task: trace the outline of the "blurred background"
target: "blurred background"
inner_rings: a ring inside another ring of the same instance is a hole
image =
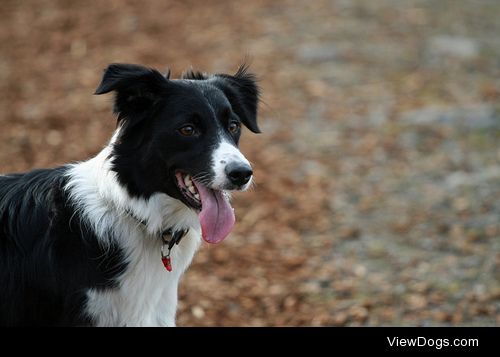
[[[234,195],[237,223],[231,237],[215,247],[204,244],[181,283],[178,326],[369,326],[500,325],[500,1],[404,1],[394,0],[372,1],[261,1],[83,1],[1,0],[0,17],[0,172],[24,171],[37,167],[49,167],[92,157],[108,142],[116,123],[111,111],[111,96],[92,96],[104,69],[109,62],[131,62],[171,71],[174,78],[187,68],[210,72],[234,72],[248,54],[252,71],[258,75],[263,94],[260,109],[261,135],[244,131],[241,149],[254,165],[256,186],[252,191]]]

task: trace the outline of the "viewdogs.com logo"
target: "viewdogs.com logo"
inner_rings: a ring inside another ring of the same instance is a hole
[[[445,347],[478,347],[479,343],[479,340],[474,338],[458,338],[454,339],[442,338],[427,338],[422,336],[418,336],[420,337],[412,338],[386,337],[390,347],[432,347],[439,350]]]

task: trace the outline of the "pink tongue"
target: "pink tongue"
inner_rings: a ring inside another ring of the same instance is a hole
[[[199,193],[202,204],[202,209],[199,214],[199,218],[202,230],[202,236],[205,241],[209,243],[218,243],[224,239],[230,232],[235,222],[234,210],[229,203],[227,198],[223,195],[222,191],[209,189],[202,185],[197,183],[195,183],[197,189]]]

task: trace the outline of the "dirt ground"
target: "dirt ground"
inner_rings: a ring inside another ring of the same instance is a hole
[[[247,55],[251,60],[251,68],[259,77],[263,93],[259,116],[263,134],[243,133],[242,150],[254,165],[256,185],[253,191],[235,194],[236,226],[230,237],[216,247],[204,244],[180,285],[179,326],[433,326],[437,325],[500,326],[500,26],[498,1],[320,1],[82,1],[2,0],[0,14],[0,172],[24,171],[36,167],[48,167],[92,157],[106,144],[114,128],[110,96],[92,96],[105,66],[111,62],[139,63],[163,70],[169,67],[175,77],[189,67],[208,72],[234,72]]]

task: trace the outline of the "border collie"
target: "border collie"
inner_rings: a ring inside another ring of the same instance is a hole
[[[178,281],[190,263],[202,239],[209,243],[218,243],[228,235],[235,222],[234,212],[229,202],[229,190],[247,190],[252,180],[252,169],[248,161],[237,148],[242,124],[255,134],[260,132],[257,122],[257,108],[259,92],[254,75],[247,72],[247,66],[241,66],[235,75],[211,74],[188,71],[179,79],[172,79],[153,69],[131,64],[111,64],[107,68],[95,94],[115,93],[114,110],[117,116],[117,128],[108,145],[90,160],[56,168],[0,176],[0,325],[126,326],[175,326]]]

